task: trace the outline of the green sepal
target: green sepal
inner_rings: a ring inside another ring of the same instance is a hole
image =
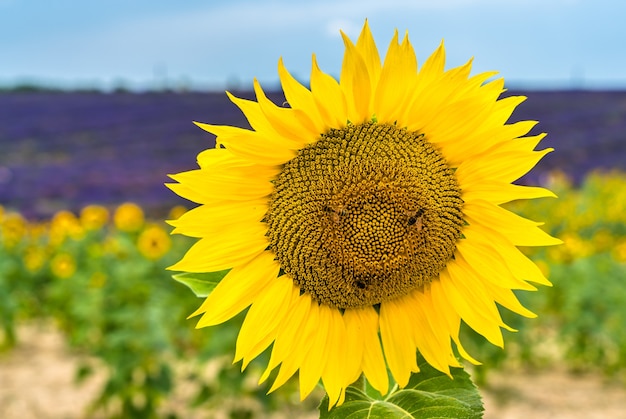
[[[198,297],[207,297],[230,270],[223,270],[221,271],[206,273],[181,273],[172,275],[173,279],[189,287],[194,294]]]
[[[467,373],[461,368],[450,368],[453,379],[430,366],[422,357],[418,356],[419,373],[412,374],[408,384],[404,389],[396,389],[383,398],[372,397],[372,392],[364,392],[358,388],[352,387],[347,387],[345,403],[328,411],[328,399],[326,395],[319,406],[321,419],[339,419],[343,418],[358,419],[416,419],[453,418],[476,419],[482,418],[484,410],[480,394]]]

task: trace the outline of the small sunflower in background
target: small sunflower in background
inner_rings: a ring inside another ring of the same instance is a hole
[[[177,205],[172,208],[169,212],[168,217],[171,220],[175,220],[177,219],[185,213],[187,212],[187,208],[181,205]]]
[[[137,232],[144,226],[145,218],[144,212],[140,206],[131,202],[126,202],[117,207],[113,215],[113,220],[115,227],[119,230],[126,232]]]
[[[272,345],[271,354],[262,382],[278,367],[272,391],[299,371],[300,395],[304,399],[321,379],[333,406],[344,402],[346,388],[363,373],[372,386],[384,395],[389,389],[387,369],[401,388],[407,385],[411,372],[417,372],[416,350],[434,367],[450,376],[450,366],[459,366],[452,343],[463,358],[476,363],[458,339],[462,320],[496,346],[503,346],[502,328],[509,329],[500,316],[497,304],[529,318],[535,316],[516,299],[513,289],[534,290],[533,284],[551,285],[538,268],[516,246],[546,246],[560,243],[541,230],[538,225],[499,206],[513,200],[555,196],[544,188],[512,185],[552,149],[533,151],[545,134],[529,136],[534,120],[505,124],[524,96],[501,97],[505,83],[492,72],[470,76],[471,62],[446,71],[443,44],[419,67],[407,34],[401,42],[396,31],[382,63],[367,22],[355,43],[342,33],[346,51],[339,81],[320,70],[314,55],[309,89],[298,82],[279,60],[278,71],[286,102],[282,107],[271,102],[255,79],[256,102],[228,95],[247,117],[252,129],[197,123],[200,127],[217,136],[217,147],[198,154],[199,169],[171,176],[177,183],[169,185],[176,193],[200,205],[172,222],[175,232],[200,239],[171,270],[195,272],[230,270],[193,316],[202,314],[197,327],[216,326],[249,307],[237,341],[235,361],[243,360],[243,367]]]
[[[46,263],[48,259],[48,253],[45,247],[36,245],[33,244],[27,247],[24,251],[22,260],[23,264],[27,271],[31,273],[35,273],[41,270]]]
[[[162,227],[155,225],[149,225],[140,233],[137,239],[137,247],[140,253],[146,258],[150,260],[157,260],[164,256],[171,248],[171,239],[167,232]]]
[[[65,279],[69,278],[74,275],[77,269],[76,261],[72,255],[68,253],[60,253],[55,255],[50,262],[50,268],[54,276],[61,279]]]
[[[99,230],[106,225],[109,219],[109,212],[107,208],[103,206],[99,205],[87,205],[81,210],[80,215],[80,220],[81,224],[86,230],[91,231]]]
[[[57,246],[63,243],[66,239],[70,238],[75,240],[79,240],[84,237],[85,230],[80,221],[75,214],[67,210],[60,210],[54,214],[50,222],[50,228],[49,232],[50,238],[50,242],[53,246]]]
[[[26,236],[28,229],[28,222],[18,213],[6,212],[2,209],[0,213],[0,245],[8,249],[11,249],[18,245]]]

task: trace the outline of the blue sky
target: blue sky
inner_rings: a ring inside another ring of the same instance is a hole
[[[407,29],[420,63],[445,39],[449,67],[460,65],[473,56],[475,72],[498,70],[510,86],[542,88],[626,88],[626,2],[614,0],[347,0],[343,1],[283,0],[256,1],[248,0],[177,1],[145,0],[0,0],[0,85],[30,82],[69,87],[98,87],[106,89],[122,84],[132,88],[190,85],[199,88],[221,90],[227,87],[249,87],[254,76],[269,88],[277,84],[276,63],[282,55],[289,70],[300,79],[306,80],[310,71],[311,54],[315,52],[323,70],[338,75],[343,51],[339,28],[356,39],[366,17],[383,55],[396,27],[403,34]]]

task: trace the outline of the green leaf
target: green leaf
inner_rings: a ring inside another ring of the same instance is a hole
[[[484,409],[480,395],[466,372],[461,368],[450,368],[453,379],[433,368],[420,356],[418,356],[419,373],[412,374],[408,384],[404,389],[398,389],[383,398],[377,399],[354,387],[349,387],[346,391],[346,398],[343,404],[328,411],[328,397],[324,398],[320,406],[320,418],[327,419],[358,419],[362,418],[373,419],[419,419],[452,418],[477,419],[482,418]]]
[[[172,275],[173,279],[185,285],[191,289],[197,297],[205,297],[209,295],[217,285],[229,271],[229,270],[206,273],[181,273]]]

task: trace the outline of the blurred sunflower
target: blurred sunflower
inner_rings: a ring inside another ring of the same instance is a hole
[[[44,266],[46,262],[48,257],[48,253],[44,247],[35,245],[29,245],[24,251],[22,261],[26,269],[31,273],[36,273]]]
[[[177,205],[172,208],[171,209],[168,216],[170,220],[174,220],[179,218],[181,216],[186,212],[187,212],[187,208],[181,205]]]
[[[109,212],[107,208],[103,206],[99,205],[87,205],[81,210],[80,215],[80,221],[83,227],[87,230],[92,231],[97,230],[105,226],[109,219]]]
[[[164,256],[171,248],[171,239],[167,232],[159,226],[155,225],[150,225],[142,231],[137,240],[137,247],[140,253],[146,258],[150,260],[157,260]]]
[[[71,277],[75,273],[77,268],[75,260],[73,256],[68,253],[60,253],[55,256],[50,262],[50,268],[54,276],[55,276],[61,279],[66,279]]]
[[[53,246],[57,246],[63,243],[68,237],[77,240],[81,239],[84,234],[84,229],[79,220],[72,212],[65,210],[61,210],[54,214],[50,222],[50,230],[49,234],[50,238],[50,242]]]
[[[271,371],[279,367],[271,392],[299,370],[300,394],[304,399],[321,379],[333,405],[343,403],[346,387],[363,373],[374,388],[384,394],[388,391],[387,367],[401,388],[407,385],[411,372],[417,372],[416,350],[436,369],[450,375],[449,366],[460,366],[452,350],[452,340],[462,357],[477,363],[458,342],[461,319],[495,345],[503,346],[501,328],[511,329],[500,318],[496,303],[527,317],[535,316],[520,304],[511,289],[535,290],[529,282],[550,285],[542,273],[516,246],[552,245],[559,242],[537,227],[541,224],[520,217],[498,206],[511,200],[555,196],[546,189],[510,184],[531,169],[550,150],[532,151],[544,135],[525,136],[537,122],[531,121],[504,124],[523,97],[498,98],[504,90],[502,79],[491,80],[495,73],[483,73],[470,77],[471,62],[444,72],[445,51],[442,43],[419,69],[408,35],[400,42],[396,31],[382,64],[367,22],[355,44],[342,33],[345,51],[339,82],[319,69],[314,55],[309,90],[294,79],[279,60],[278,71],[288,106],[278,106],[271,102],[255,79],[256,102],[228,95],[246,116],[253,130],[204,124],[198,126],[217,136],[217,147],[198,154],[200,169],[172,175],[177,183],[168,185],[178,194],[201,205],[172,222],[174,232],[201,239],[170,269],[191,272],[230,270],[193,316],[202,314],[198,328],[222,323],[250,306],[238,337],[234,361],[243,360],[243,367],[272,344],[271,357],[261,381],[267,379]]]
[[[27,232],[28,222],[18,213],[3,213],[0,219],[0,244],[1,244],[8,249],[10,249],[16,246],[24,239]]]
[[[114,213],[113,220],[117,229],[127,232],[135,232],[141,229],[144,224],[145,217],[142,208],[136,204],[131,202],[127,202],[118,206]]]

